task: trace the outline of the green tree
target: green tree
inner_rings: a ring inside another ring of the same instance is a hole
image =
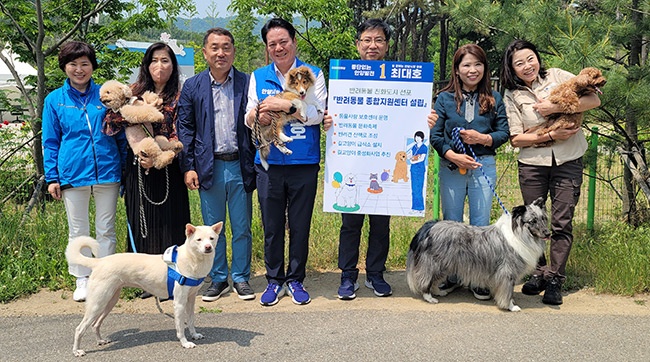
[[[234,64],[237,69],[246,73],[250,73],[256,69],[265,65],[265,60],[263,56],[264,46],[259,35],[253,33],[258,20],[252,13],[242,13],[230,20],[229,25],[229,29],[232,33],[235,39],[236,51],[236,58]]]
[[[0,40],[20,56],[20,59],[35,66],[38,73],[33,85],[37,88],[35,93],[29,92],[27,85],[21,82],[11,62],[0,54],[0,58],[9,68],[17,82],[29,113],[32,130],[37,137],[32,150],[38,173],[43,174],[43,161],[40,134],[43,103],[48,91],[47,80],[50,76],[61,78],[60,70],[54,71],[59,46],[69,40],[82,40],[94,45],[99,51],[99,56],[102,61],[101,72],[111,72],[107,65],[116,66],[124,63],[114,57],[124,54],[120,51],[101,56],[108,39],[115,39],[129,33],[134,29],[144,29],[152,27],[163,27],[168,19],[175,19],[179,12],[194,8],[191,0],[139,0],[135,1],[101,0],[81,0],[66,2],[55,0],[2,0],[0,4]],[[166,9],[163,14],[159,9]]]

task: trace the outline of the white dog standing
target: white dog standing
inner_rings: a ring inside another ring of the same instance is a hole
[[[203,335],[196,332],[194,322],[195,299],[203,279],[210,271],[213,261],[215,248],[223,223],[220,222],[212,226],[200,226],[186,225],[186,239],[184,244],[176,248],[172,247],[168,251],[173,250],[175,264],[171,262],[171,258],[155,255],[131,253],[119,253],[100,258],[90,258],[81,254],[81,249],[88,246],[97,256],[98,244],[94,239],[84,236],[73,239],[66,249],[66,256],[68,263],[81,265],[91,268],[92,272],[89,279],[84,318],[75,330],[73,352],[75,356],[82,356],[86,353],[79,348],[81,338],[88,327],[92,325],[99,345],[110,343],[110,340],[103,339],[100,334],[101,323],[110,312],[119,299],[120,292],[123,287],[135,287],[143,289],[160,298],[169,298],[168,285],[168,274],[173,275],[173,271],[168,273],[168,269],[173,269],[188,280],[181,285],[177,279],[169,284],[173,290],[175,324],[178,338],[184,348],[195,348],[195,344],[188,341],[185,335],[185,325],[189,330],[193,340],[202,339]]]

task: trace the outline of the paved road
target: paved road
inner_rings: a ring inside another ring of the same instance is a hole
[[[122,306],[107,318],[102,329],[105,336],[115,341],[107,346],[95,346],[93,332],[87,333],[81,344],[89,355],[75,360],[71,353],[73,332],[81,317],[79,313],[36,316],[0,316],[0,361],[72,361],[137,361],[141,360],[234,361],[479,361],[650,361],[650,310],[638,299],[595,296],[585,292],[576,292],[565,296],[565,305],[553,308],[541,304],[538,297],[524,296],[517,292],[514,297],[524,311],[517,313],[499,311],[492,302],[476,302],[469,292],[460,290],[445,298],[436,306],[412,297],[398,284],[393,297],[377,298],[362,286],[355,301],[345,302],[336,300],[331,285],[336,282],[336,274],[319,281],[317,285],[330,285],[328,290],[313,289],[314,302],[306,306],[296,306],[285,296],[276,307],[264,308],[255,302],[243,302],[231,294],[214,303],[198,303],[210,311],[197,314],[197,329],[206,336],[195,349],[184,350],[176,339],[173,322],[169,317],[155,312],[155,304],[149,300],[136,303],[151,303],[147,312],[132,313],[127,311],[129,302],[121,302]],[[253,287],[259,291],[264,281],[256,280]],[[171,312],[171,303],[164,302],[165,311]]]

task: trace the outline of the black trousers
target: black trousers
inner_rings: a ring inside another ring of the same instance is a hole
[[[270,165],[268,171],[256,163],[258,197],[260,205],[264,232],[264,256],[267,282],[281,285],[287,281],[298,281],[303,282],[307,263],[310,227],[317,187],[317,180],[319,168],[319,164],[301,165]],[[289,232],[289,247],[288,264],[285,271],[285,231],[288,224]]]
[[[557,165],[554,160],[552,166],[536,166],[519,163],[519,181],[524,203],[529,204],[539,197],[546,197],[550,193],[551,203],[551,222],[552,234],[550,244],[550,253],[548,263],[544,254],[540,259],[535,274],[547,279],[558,277],[562,283],[566,279],[565,268],[573,242],[572,221],[576,206],[579,200],[580,192],[583,176],[582,172],[583,168],[582,158]]]
[[[359,250],[362,226],[366,215],[362,214],[354,214],[342,213],[342,225],[340,231],[339,245],[338,266],[342,271],[342,278],[348,278],[357,279],[359,270],[357,266],[359,257]],[[390,240],[390,216],[380,215],[368,215],[370,227],[367,253],[366,260],[366,270],[367,274],[374,274],[382,273],[386,270],[385,265],[388,255]]]

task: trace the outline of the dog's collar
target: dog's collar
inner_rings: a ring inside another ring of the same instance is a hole
[[[196,279],[183,276],[177,269],[176,261],[177,259],[177,250],[178,246],[174,245],[166,249],[163,255],[163,259],[168,266],[168,270],[167,287],[169,299],[173,299],[173,292],[176,281],[180,285],[186,285],[191,287],[201,285],[205,278]]]

